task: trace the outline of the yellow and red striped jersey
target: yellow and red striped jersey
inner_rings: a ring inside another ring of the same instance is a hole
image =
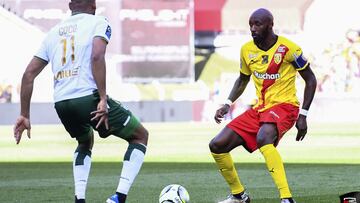
[[[263,111],[277,104],[283,103],[287,103],[299,106],[299,102],[296,93],[295,83],[297,71],[304,69],[308,64],[308,62],[303,55],[302,49],[298,45],[282,36],[278,36],[277,42],[268,50],[266,51],[260,49],[254,44],[253,40],[248,42],[242,46],[240,59],[241,64],[240,72],[247,75],[251,75],[255,85],[258,102],[253,108]]]

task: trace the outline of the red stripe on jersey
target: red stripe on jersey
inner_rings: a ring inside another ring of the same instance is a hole
[[[271,61],[266,72],[268,74],[277,74],[284,59],[284,57],[289,50],[289,48],[282,44],[280,44],[273,56]],[[261,91],[262,97],[262,101],[263,101],[262,105],[258,106],[261,108],[265,106],[265,94],[268,88],[275,83],[276,79],[264,79],[263,82],[263,86]],[[278,56],[281,55],[281,60],[279,61],[277,61],[276,57]]]

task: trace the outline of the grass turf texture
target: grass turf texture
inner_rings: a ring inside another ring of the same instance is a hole
[[[147,153],[145,163],[129,194],[128,203],[155,203],[162,188],[167,184],[176,183],[184,185],[190,193],[191,202],[214,202],[225,197],[228,192],[228,188],[218,172],[208,151],[207,143],[224,125],[204,123],[144,123],[150,133],[149,147]],[[308,203],[317,202],[331,203],[339,202],[338,195],[347,192],[360,190],[360,127],[355,124],[315,124],[309,123],[309,134],[303,142],[295,142],[296,129],[292,129],[281,142],[278,148],[286,164],[288,179],[294,195],[298,202]],[[0,202],[10,203],[15,202],[73,202],[73,186],[71,162],[76,143],[69,137],[61,126],[33,126],[31,141],[24,137],[19,146],[15,145],[11,132],[12,126],[0,126]],[[96,137],[93,155],[93,165],[89,180],[87,194],[88,202],[102,202],[113,193],[117,185],[123,155],[126,149],[126,143],[116,138],[112,137],[104,140]],[[259,152],[249,154],[241,149],[236,149],[232,153],[241,178],[253,198],[253,203],[271,203],[279,202],[277,191],[267,171]]]
[[[228,192],[227,187],[216,169],[215,165],[211,163],[145,163],[129,194],[128,203],[156,203],[161,189],[169,183],[179,183],[186,187],[190,194],[192,203],[211,203],[224,197]],[[22,202],[26,203],[39,202],[73,202],[73,186],[71,163],[0,163],[1,172],[0,195],[1,202]],[[319,164],[286,164],[290,184],[297,201],[305,203],[332,203],[339,202],[338,195],[360,188],[360,165]],[[278,203],[278,194],[263,164],[257,163],[236,164],[243,181],[251,195],[254,203]],[[121,164],[117,163],[98,163],[93,163],[93,165],[89,180],[87,194],[88,202],[104,202],[107,197],[111,195],[116,187],[119,173]]]

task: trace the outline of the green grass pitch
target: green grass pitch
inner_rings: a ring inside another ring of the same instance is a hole
[[[217,169],[209,153],[207,145],[209,141],[225,124],[219,125],[212,123],[144,123],[150,133],[149,145],[144,165],[131,190],[128,199],[128,203],[156,203],[161,190],[166,184],[177,183],[186,187],[189,192],[192,203],[212,203],[225,197],[228,193],[228,189]],[[307,136],[303,142],[295,142],[296,129],[293,129],[285,135],[278,148],[284,160],[289,183],[294,196],[299,203],[339,203],[339,195],[350,191],[360,191],[360,128],[358,124],[310,124]],[[54,202],[73,202],[73,185],[71,161],[76,144],[59,125],[51,125],[45,126],[33,125],[32,130],[32,137],[29,141],[25,136],[19,146],[15,145],[12,135],[12,126],[0,126],[0,202],[9,203],[21,202],[25,203]],[[121,168],[121,161],[127,146],[125,142],[114,137],[104,139],[96,138],[93,153],[93,163],[88,185],[87,198],[90,203],[105,202],[106,198],[112,194],[116,188]],[[246,186],[253,200],[252,203],[279,203],[278,194],[270,176],[267,171],[262,157],[258,151],[251,154],[240,148],[234,150],[232,154],[242,181]]]

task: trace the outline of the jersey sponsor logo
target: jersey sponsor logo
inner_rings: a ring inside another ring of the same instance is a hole
[[[79,72],[80,67],[76,67],[78,68],[75,68],[71,70],[62,70],[58,72],[54,75],[54,79],[55,81],[60,80],[66,78],[73,77],[71,76],[76,76],[80,73]]]
[[[254,71],[254,76],[259,79],[270,80],[272,80],[280,78],[280,74],[278,73],[274,74],[264,73],[259,73],[256,71]]]
[[[111,37],[111,33],[112,31],[110,26],[108,24],[108,26],[105,33],[108,38],[110,39]]]
[[[281,63],[282,59],[282,54],[281,53],[278,53],[274,54],[274,62],[277,64]]]

